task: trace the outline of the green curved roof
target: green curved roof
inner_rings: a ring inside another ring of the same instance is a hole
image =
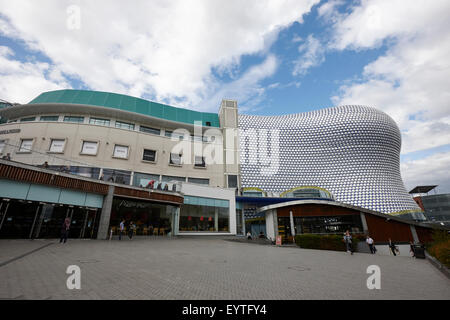
[[[212,113],[199,112],[170,106],[125,95],[112,93],[94,91],[80,90],[60,90],[42,93],[28,104],[41,104],[50,103],[75,104],[97,106],[119,109],[125,111],[137,113],[162,119],[183,123],[194,124],[194,121],[202,121],[203,126],[206,126],[206,122],[210,122],[211,127],[220,127],[218,114]]]

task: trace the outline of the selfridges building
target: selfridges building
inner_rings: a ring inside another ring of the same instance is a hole
[[[261,190],[264,195],[275,197],[291,195],[296,189],[307,188],[319,190],[328,194],[336,201],[384,213],[402,216],[420,220],[424,219],[421,211],[404,187],[400,172],[401,133],[395,122],[386,114],[372,107],[360,106],[340,106],[299,114],[276,116],[239,115],[239,121],[241,154],[241,180],[244,190]]]

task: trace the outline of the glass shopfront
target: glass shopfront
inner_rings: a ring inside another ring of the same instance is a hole
[[[173,223],[177,207],[175,206],[146,201],[135,200],[120,198],[114,198],[113,203],[110,221],[110,229],[112,229],[114,235],[119,235],[119,230],[120,222],[125,219],[125,235],[132,221],[136,227],[133,235],[146,236],[152,235],[159,236],[172,235],[174,226]]]
[[[185,204],[181,206],[179,229],[181,232],[185,231],[202,232],[229,232],[229,208],[198,205],[191,205]]]
[[[95,238],[97,233],[100,212],[95,209],[64,205],[42,203],[31,201],[3,199],[0,203],[0,238],[5,239],[30,239],[28,238],[48,239],[59,238],[61,234],[61,227],[65,218],[67,217],[71,218],[71,226],[69,232],[69,238]]]
[[[340,216],[330,216],[298,217],[294,217],[295,234],[341,234],[348,230],[354,233],[360,233],[363,229],[360,215],[344,215]],[[285,234],[286,236],[291,235],[291,226],[289,217],[278,217],[278,223],[279,231],[283,230],[281,233]]]

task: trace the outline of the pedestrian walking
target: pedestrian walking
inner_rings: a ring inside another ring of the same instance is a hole
[[[119,229],[119,240],[121,240],[123,232],[124,232],[124,228],[125,220],[123,220],[120,222]]]
[[[366,243],[368,244],[371,254],[375,254],[376,250],[374,244],[374,240],[369,236],[367,236],[366,239]]]
[[[344,235],[343,241],[345,242],[346,246],[347,253],[351,253],[352,256],[353,254],[352,237],[349,231],[348,229]]]
[[[66,217],[62,225],[61,234],[60,242],[61,244],[64,240],[64,244],[65,242],[66,244],[67,240],[71,222],[70,219],[70,218]]]
[[[392,238],[389,238],[389,247],[393,255],[395,256],[397,255],[396,253],[397,249],[394,242],[390,239]]]
[[[415,249],[414,244],[411,240],[410,243],[410,256],[413,258],[415,258]]]
[[[133,222],[134,221],[131,221],[129,226],[128,235],[128,236],[131,241],[134,234],[134,230],[136,229],[136,227]]]

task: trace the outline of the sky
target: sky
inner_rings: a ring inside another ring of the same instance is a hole
[[[437,193],[450,193],[450,21],[450,0],[362,0],[358,1],[346,0],[180,0],[168,1],[128,0],[42,0],[38,1],[0,0],[0,98],[12,102],[27,103],[44,91],[73,88],[121,93],[176,106],[202,111],[217,112],[223,98],[238,100],[239,113],[265,115],[298,113],[346,104],[373,106],[385,112],[395,120],[402,133],[401,172],[408,191],[417,185],[439,185]]]

